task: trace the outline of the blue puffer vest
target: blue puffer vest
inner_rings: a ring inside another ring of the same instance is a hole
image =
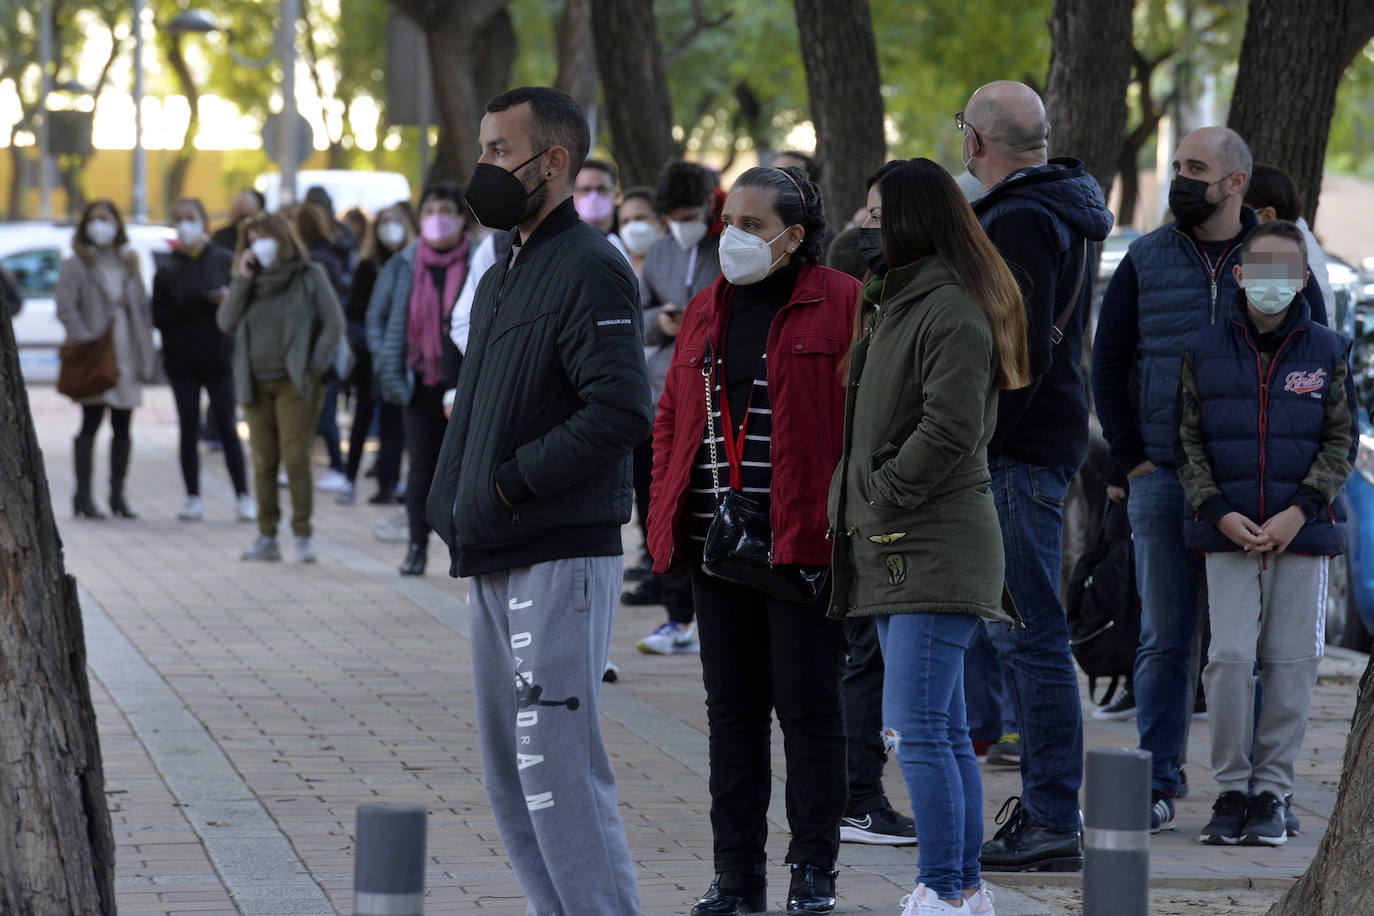
[[[1139,426],[1147,457],[1156,464],[1173,466],[1177,430],[1175,408],[1179,391],[1181,359],[1186,339],[1195,332],[1227,317],[1238,287],[1231,270],[1239,258],[1239,244],[1227,252],[1219,265],[1215,284],[1193,239],[1172,221],[1131,243],[1128,252],[1137,277],[1139,338],[1136,355]],[[1241,223],[1246,233],[1258,224],[1258,217],[1247,207],[1241,209]]]
[[[1243,297],[1236,295],[1227,320],[1193,335],[1187,344],[1200,395],[1202,432],[1213,476],[1229,506],[1259,524],[1289,505],[1320,450],[1326,422],[1325,400],[1335,369],[1349,357],[1351,340],[1312,321],[1307,304],[1299,297],[1293,311],[1274,333],[1278,346],[1264,379],[1259,378],[1259,355],[1245,317]],[[1318,556],[1344,553],[1346,542],[1346,521],[1341,499],[1308,521],[1288,546],[1290,552]],[[1184,539],[1190,550],[1210,552],[1240,549],[1210,523],[1191,512]]]

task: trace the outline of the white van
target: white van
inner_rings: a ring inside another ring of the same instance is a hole
[[[309,188],[319,186],[324,187],[332,199],[336,217],[355,206],[371,216],[379,210],[402,200],[411,201],[411,186],[406,176],[396,172],[337,170],[301,170],[296,174],[296,201],[303,201]],[[275,211],[281,206],[280,173],[266,173],[258,176],[254,183],[256,189],[263,194],[269,211]]]

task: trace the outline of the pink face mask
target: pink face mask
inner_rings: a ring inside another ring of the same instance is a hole
[[[446,214],[439,213],[426,216],[421,223],[421,234],[424,240],[432,245],[451,239],[460,232],[460,223],[457,218]]]
[[[594,223],[604,221],[612,215],[614,208],[614,202],[612,196],[600,191],[591,191],[576,198],[575,207],[580,217],[585,221]]]

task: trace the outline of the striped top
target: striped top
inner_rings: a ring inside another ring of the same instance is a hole
[[[748,404],[747,434],[741,459],[741,490],[766,500],[771,487],[771,427],[772,423],[765,352],[761,357]],[[703,423],[701,441],[691,470],[686,508],[689,514],[688,533],[693,541],[703,543],[717,504],[714,488],[707,423]],[[724,441],[719,406],[723,393],[717,381],[712,396],[712,420],[716,433],[716,470],[722,491],[730,486],[730,472]],[[718,380],[725,376],[724,360],[717,357],[714,378]],[[738,435],[738,426],[732,433]]]

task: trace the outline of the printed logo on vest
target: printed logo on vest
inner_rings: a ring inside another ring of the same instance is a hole
[[[1324,369],[1318,369],[1312,372],[1306,372],[1299,370],[1290,373],[1286,376],[1284,390],[1297,394],[1310,394],[1314,397],[1321,397],[1320,393],[1326,383],[1326,374]]]

